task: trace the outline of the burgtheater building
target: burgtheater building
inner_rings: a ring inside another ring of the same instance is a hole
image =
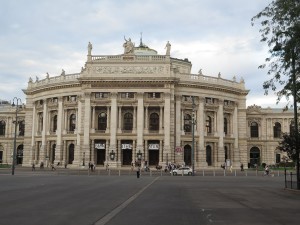
[[[0,108],[0,160],[4,163],[11,163],[16,122],[15,113],[17,109],[18,114],[16,138],[16,149],[17,163],[26,166],[43,163],[78,168],[92,162],[99,166],[126,167],[137,161],[150,166],[163,165],[170,163],[191,165],[193,162],[196,169],[218,168],[225,163],[237,168],[243,163],[244,167],[262,163],[273,164],[280,161],[283,155],[276,150],[282,132],[289,132],[293,114],[290,110],[285,112],[279,109],[263,108],[255,105],[246,107],[246,97],[248,93],[243,78],[237,81],[235,77],[231,80],[223,79],[220,74],[216,77],[203,75],[200,69],[198,74],[191,74],[192,63],[187,59],[179,59],[171,57],[170,52],[171,46],[169,42],[165,45],[166,53],[161,55],[141,42],[137,47],[129,40],[125,40],[123,54],[111,55],[92,55],[92,44],[89,42],[86,62],[80,73],[66,74],[64,70],[57,76],[48,76],[44,79],[29,80],[27,88],[23,90],[26,96],[26,104],[18,108],[11,106],[11,102],[1,101]]]

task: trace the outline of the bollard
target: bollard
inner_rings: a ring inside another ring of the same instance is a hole
[[[203,176],[205,176],[204,169],[203,171]]]
[[[213,170],[213,176],[215,176],[215,170]]]
[[[110,168],[108,171],[108,175],[110,176]]]
[[[150,173],[149,174],[151,178],[152,176],[152,171],[150,169]]]
[[[119,169],[119,176],[121,176],[121,171]]]
[[[226,176],[226,171],[224,169],[224,176]]]
[[[235,177],[237,174],[236,173],[236,169],[235,172]]]
[[[162,170],[160,172],[162,177]]]
[[[245,172],[245,176],[247,176],[247,169]]]

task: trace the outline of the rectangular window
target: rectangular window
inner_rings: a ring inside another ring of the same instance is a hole
[[[108,98],[108,93],[106,92],[96,92],[95,94],[95,98]]]
[[[152,93],[148,93],[148,98],[160,98],[160,93],[154,93],[156,92]]]
[[[130,92],[123,92],[125,93],[121,93],[121,98],[134,98],[134,93]]]

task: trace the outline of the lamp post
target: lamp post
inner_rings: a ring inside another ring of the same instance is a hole
[[[194,177],[194,163],[195,159],[194,161],[195,151],[194,147],[195,145],[195,131],[194,133],[195,129],[195,107],[194,96],[190,97],[192,98],[192,174]]]
[[[16,106],[16,107],[15,116],[16,120],[15,118],[15,123],[14,140],[13,156],[12,163],[12,174],[13,176],[15,171],[16,155],[16,143],[17,131],[18,117],[18,113],[19,101],[21,104],[21,99],[16,97],[14,97],[13,100],[12,107]],[[16,101],[16,105],[15,104],[15,99]]]

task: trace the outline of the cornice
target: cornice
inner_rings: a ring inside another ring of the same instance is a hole
[[[249,90],[243,90],[230,87],[223,86],[217,85],[210,85],[202,83],[188,83],[190,84],[184,83],[179,83],[175,86],[177,87],[181,87],[198,88],[207,90],[218,91],[233,94],[237,95],[241,95],[246,96],[249,92]]]

